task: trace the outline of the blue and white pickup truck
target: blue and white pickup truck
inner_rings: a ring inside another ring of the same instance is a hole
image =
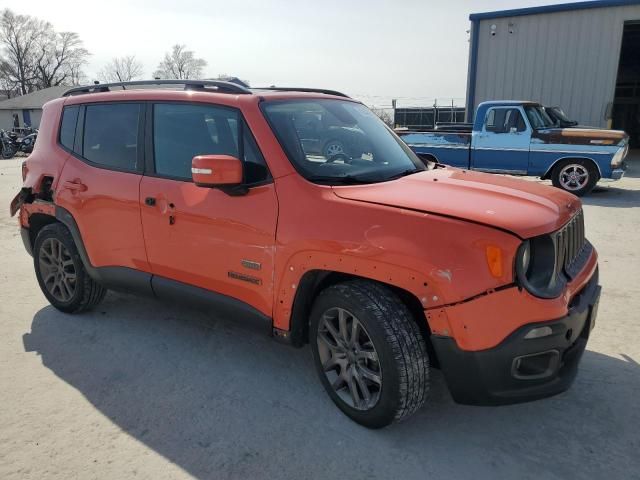
[[[466,169],[495,173],[538,176],[544,179],[551,179],[554,186],[561,188],[579,196],[588,193],[600,179],[620,179],[624,174],[625,166],[623,161],[628,151],[628,135],[623,131],[589,128],[556,128],[542,105],[533,102],[511,101],[492,101],[482,103],[478,106],[474,123],[457,126],[451,125],[428,131],[397,131],[403,140],[423,159]]]

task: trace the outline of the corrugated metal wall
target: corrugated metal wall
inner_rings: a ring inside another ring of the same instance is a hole
[[[475,107],[482,101],[509,99],[538,101],[548,105],[560,105],[570,117],[583,124],[604,127],[608,125],[605,115],[609,103],[613,101],[624,21],[640,20],[640,5],[619,7],[611,7],[481,20],[479,24],[478,49],[475,98]],[[495,36],[491,35],[491,25],[496,25]]]

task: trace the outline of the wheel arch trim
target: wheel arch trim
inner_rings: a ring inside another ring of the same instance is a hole
[[[567,155],[569,156],[564,156],[557,159],[551,165],[540,178],[542,179],[546,179],[550,178],[550,176],[553,170],[558,163],[565,160],[584,160],[592,162],[596,166],[599,175],[599,179],[602,179],[603,177],[601,169],[598,163],[592,158],[587,156],[583,156]]]
[[[291,288],[291,294],[281,289],[276,299],[274,321],[274,334],[287,342],[296,346],[301,346],[306,343],[309,323],[309,316],[314,300],[320,292],[331,285],[344,281],[357,279],[375,282],[383,285],[396,293],[412,312],[417,322],[425,335],[430,335],[427,318],[424,307],[427,297],[425,291],[421,297],[415,294],[419,292],[408,290],[405,285],[390,283],[380,276],[366,276],[360,272],[351,272],[336,266],[332,269],[328,264],[326,268],[306,268],[291,286],[295,285],[295,289]],[[431,288],[422,281],[421,286],[424,291]],[[288,269],[287,274],[296,271]],[[286,285],[291,281],[283,280]],[[417,279],[415,274],[410,275]]]

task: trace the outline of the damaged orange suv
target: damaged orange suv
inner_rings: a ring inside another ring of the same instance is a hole
[[[424,163],[364,105],[337,92],[311,89],[247,89],[230,83],[205,81],[150,81],[74,88],[45,105],[36,149],[23,166],[24,186],[10,206],[19,215],[24,246],[33,256],[37,281],[50,303],[62,312],[75,313],[97,306],[109,289],[152,295],[160,299],[202,306],[239,322],[252,321],[278,340],[299,346],[309,343],[320,380],[336,406],[356,422],[375,429],[410,416],[426,402],[431,368],[441,368],[454,400],[469,404],[504,404],[541,398],[566,390],[573,380],[596,316],[599,294],[596,251],[586,239],[580,201],[571,194],[535,183]]]

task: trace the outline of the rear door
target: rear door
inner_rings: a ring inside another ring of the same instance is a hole
[[[488,109],[481,132],[473,132],[471,156],[471,168],[475,170],[498,173],[507,173],[523,175],[527,173],[528,167],[531,130],[520,108],[515,106],[507,107],[493,107]]]
[[[142,176],[144,158],[141,146],[142,124],[144,104],[135,102],[108,102],[64,107],[58,141],[61,147],[71,153],[64,166],[56,193],[56,203],[71,213],[77,224],[91,263],[94,267],[111,266],[122,266],[145,271],[149,270],[142,233],[139,199],[139,187]]]
[[[226,295],[250,305],[266,315],[271,316],[273,293],[273,265],[277,214],[277,200],[274,185],[263,157],[239,110],[210,104],[172,103],[155,103],[147,116],[147,167],[149,171],[142,181],[140,196],[144,234],[148,257],[154,275]],[[191,159],[198,154],[227,154],[241,159],[244,163],[244,174],[247,190],[245,195],[234,195],[215,188],[198,187],[191,180]]]

